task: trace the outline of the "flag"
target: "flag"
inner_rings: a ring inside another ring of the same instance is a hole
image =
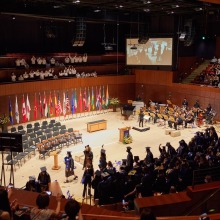
[[[80,87],[80,91],[79,102],[79,110],[81,114],[82,111],[82,96],[81,89]]]
[[[35,94],[34,107],[34,120],[37,120],[38,112],[38,106],[37,102],[36,93]]]
[[[87,111],[87,99],[86,88],[85,86],[83,97],[83,99],[84,111]]]
[[[41,97],[41,94],[39,92],[39,107],[41,119],[43,116],[43,109]]]
[[[56,117],[60,114],[59,113],[58,109],[57,98],[54,90],[54,109],[55,115]]]
[[[102,110],[102,98],[101,87],[100,85],[98,98],[99,100],[99,110]]]
[[[44,97],[43,104],[44,112],[44,116],[47,117],[48,115],[48,108],[47,104],[46,95],[44,91]]]
[[[75,92],[74,103],[75,112],[78,106],[77,103],[78,102],[77,99],[77,93],[75,88]]]
[[[72,92],[71,103],[71,111],[73,115],[75,111],[75,102],[74,91]]]
[[[9,98],[9,117],[11,125],[15,124],[14,123],[13,117],[12,108],[10,97]]]
[[[106,93],[106,99],[105,104],[108,109],[109,103],[109,95],[108,90],[108,86],[107,84]]]
[[[29,99],[27,94],[26,105],[26,117],[29,122],[30,119],[30,113],[31,109]]]
[[[27,119],[26,111],[26,107],[24,98],[24,94],[23,96],[22,103],[22,122],[25,123]]]
[[[66,93],[66,98],[65,102],[66,106],[66,112],[68,113],[70,110],[70,104],[68,94],[68,90]]]
[[[105,96],[104,87],[103,85],[102,96],[102,108],[104,109],[106,107],[105,102]]]
[[[95,108],[94,94],[94,90],[92,86],[92,96],[91,105],[91,109],[94,110]]]
[[[99,95],[97,87],[96,88],[96,109],[99,109]]]
[[[65,93],[63,91],[63,114],[65,118],[66,116],[66,102]]]
[[[58,112],[59,116],[62,112],[62,104],[61,106],[60,96],[58,92],[58,106],[57,104],[58,108],[57,106]]]
[[[91,111],[91,106],[90,93],[90,89],[88,87],[88,97],[87,104],[88,112]]]
[[[19,111],[18,106],[17,97],[16,95],[15,108],[15,116],[17,124],[19,124]]]
[[[51,93],[50,91],[48,106],[48,113],[50,117],[53,116],[53,103]]]

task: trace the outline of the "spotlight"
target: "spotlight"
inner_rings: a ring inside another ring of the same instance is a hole
[[[181,41],[185,41],[186,35],[186,33],[182,32],[179,37],[180,42]]]

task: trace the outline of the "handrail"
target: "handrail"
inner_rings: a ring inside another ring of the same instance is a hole
[[[210,199],[217,193],[220,192],[220,188],[219,188],[216,190],[204,200],[202,201],[197,205],[193,207],[192,208],[185,216],[188,216],[189,215],[195,210],[205,203]]]
[[[97,217],[101,219],[102,218],[108,218],[117,219],[121,218],[119,219],[134,220],[138,220],[141,218],[138,216],[136,217],[132,216],[134,217],[126,216],[119,216],[105,215],[90,214],[83,214],[82,212],[82,216],[87,217],[85,216],[92,217]]]

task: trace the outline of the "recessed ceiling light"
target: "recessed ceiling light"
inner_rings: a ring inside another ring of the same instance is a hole
[[[73,1],[73,3],[78,4],[76,3],[80,3],[80,0],[75,0],[77,1]]]
[[[95,9],[94,12],[97,13],[101,11],[100,9]]]
[[[149,12],[151,10],[146,8],[142,10],[145,12]]]

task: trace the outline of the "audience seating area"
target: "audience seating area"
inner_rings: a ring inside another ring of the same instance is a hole
[[[116,70],[116,54],[106,55],[87,55],[87,58],[85,62],[82,59],[82,62],[67,62],[67,57],[70,61],[69,55],[70,57],[71,55],[67,53],[57,53],[52,54],[37,55],[29,54],[8,54],[0,57],[0,82],[5,83],[23,81],[32,81],[34,80],[53,79],[71,77],[88,77],[100,75],[115,74]],[[118,65],[119,73],[123,73],[125,65],[125,56],[120,54],[118,56]],[[47,61],[43,64],[36,64],[30,64],[32,63],[31,59],[34,57],[43,58]],[[25,65],[16,66],[17,60],[24,60]],[[54,64],[50,64],[51,58],[54,58],[55,62]],[[74,55],[76,56],[83,57],[83,55]]]
[[[216,87],[220,88],[220,79],[219,81],[220,73],[220,60],[219,58],[219,63],[217,59],[214,61],[213,58],[209,65],[194,79],[193,83],[195,83],[210,86]]]
[[[61,149],[66,146],[67,148],[71,144],[76,144],[82,142],[82,134],[77,130],[73,130],[73,128],[67,128],[59,122],[54,121],[56,120],[51,120],[50,122],[44,121],[40,124],[38,121],[33,124],[27,124],[27,126],[19,125],[17,128],[12,126],[9,132],[14,133],[18,133],[22,134],[23,152],[19,153],[14,151],[12,154],[12,159],[10,152],[4,152],[5,156],[5,165],[13,165],[16,171],[16,166],[19,167],[28,159],[33,155],[36,155],[36,151],[40,152],[39,153],[39,159],[44,159],[48,156],[50,156],[50,153],[54,151],[60,152]]]

